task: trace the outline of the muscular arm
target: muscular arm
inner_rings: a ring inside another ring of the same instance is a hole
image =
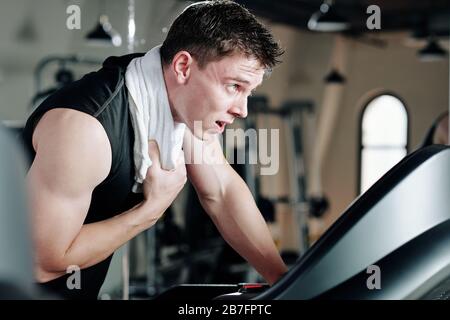
[[[111,164],[111,149],[105,131],[97,120],[78,111],[63,109],[55,109],[46,113],[36,128],[33,137],[33,145],[36,151],[36,156],[27,177],[30,196],[33,223],[32,227],[35,249],[35,268],[37,280],[41,282],[48,281],[66,273],[66,268],[70,265],[76,265],[83,269],[103,260],[135,235],[152,225],[152,221],[145,219],[144,210],[152,210],[141,203],[128,211],[104,221],[83,225],[90,204],[92,191],[108,175]]]
[[[287,270],[274,244],[272,237],[262,216],[257,207],[249,189],[241,178],[225,160],[218,139],[209,144],[204,143],[203,149],[197,146],[203,142],[193,137],[188,130],[184,146],[187,160],[193,159],[193,152],[203,152],[205,157],[213,162],[205,164],[191,164],[187,165],[188,176],[195,188],[202,204],[226,241],[258,271],[270,285],[276,282]]]

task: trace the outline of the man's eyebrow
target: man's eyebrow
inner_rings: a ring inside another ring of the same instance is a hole
[[[240,78],[234,77],[227,77],[224,79],[228,80],[232,80],[238,82],[244,83],[246,84],[250,84],[250,82],[248,80]]]

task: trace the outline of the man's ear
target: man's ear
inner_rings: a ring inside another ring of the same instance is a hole
[[[178,51],[180,52],[176,53],[173,59],[171,65],[173,73],[174,72],[176,80],[179,84],[185,84],[187,81],[190,75],[191,68],[194,60],[193,59],[189,52],[185,51]]]

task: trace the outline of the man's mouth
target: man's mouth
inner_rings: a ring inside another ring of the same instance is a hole
[[[219,120],[215,121],[216,126],[219,131],[222,132],[224,131],[226,125],[232,124],[234,119],[230,120],[223,121],[225,120]]]
[[[215,123],[219,131],[219,132],[223,132],[225,128],[226,124],[224,121],[215,121]]]

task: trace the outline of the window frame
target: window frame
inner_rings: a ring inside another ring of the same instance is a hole
[[[363,136],[362,138],[363,130],[363,118],[366,110],[369,105],[376,99],[382,96],[387,95],[391,96],[399,100],[402,104],[406,113],[406,143],[405,147],[406,151],[406,156],[409,152],[410,148],[410,114],[408,106],[405,101],[405,100],[395,93],[391,91],[381,91],[371,96],[364,104],[360,111],[358,119],[358,141],[357,164],[357,172],[356,195],[362,194],[361,189],[361,183],[362,171],[361,173],[362,165],[362,152],[364,148],[363,143]]]

